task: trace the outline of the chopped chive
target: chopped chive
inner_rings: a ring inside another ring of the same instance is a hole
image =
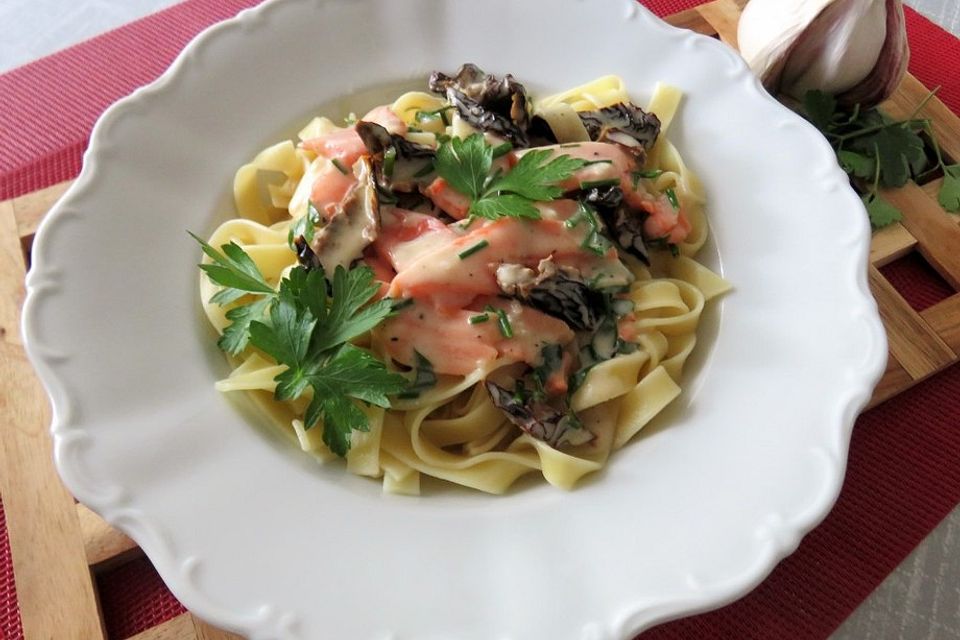
[[[500,157],[504,155],[512,150],[513,146],[510,142],[505,142],[493,148],[492,153],[492,157],[495,159]]]
[[[392,311],[396,312],[411,306],[416,302],[413,297],[401,299],[395,302],[392,307]]]
[[[506,312],[502,309],[496,309],[496,313],[498,317],[499,328],[502,335],[507,338],[511,338],[514,336],[512,327]]]
[[[381,204],[395,204],[398,200],[391,190],[383,187],[377,184],[376,189],[378,199]]]
[[[579,143],[567,143],[559,145],[559,148],[563,149],[570,148],[577,148],[581,146],[581,144]]]
[[[436,385],[437,379],[432,363],[418,351],[414,350],[416,362],[415,369],[415,378],[405,390],[397,394],[398,399],[411,399],[419,397],[421,392],[429,389]]]
[[[594,188],[619,185],[621,180],[618,178],[611,178],[609,179],[586,181],[581,182],[580,186],[582,190],[585,190]]]
[[[469,318],[469,323],[473,325],[483,323],[489,320],[489,313],[484,313],[482,314],[474,315]]]
[[[589,206],[582,202],[578,202],[578,210],[575,214],[565,221],[564,226],[569,229],[574,228],[584,221],[586,221],[591,229],[594,230],[598,228],[598,223],[594,215],[594,211]]]
[[[467,249],[459,253],[458,256],[461,260],[463,260],[489,246],[489,242],[484,239]]]
[[[413,177],[418,178],[424,177],[435,171],[435,168],[432,162],[428,163],[414,174]]]
[[[335,158],[331,160],[333,164],[342,174],[346,175],[349,173],[348,169],[344,166],[340,160]]]
[[[611,245],[609,240],[602,235],[597,229],[592,229],[581,244],[581,247],[601,256],[605,254],[609,249]]]
[[[659,169],[654,170],[636,171],[631,173],[633,189],[636,191],[638,188],[640,178],[653,179],[662,175],[663,171]]]
[[[445,126],[449,126],[450,122],[446,114],[447,111],[455,108],[455,105],[448,105],[434,110],[418,110],[415,116],[416,121],[423,122],[440,118]],[[412,109],[416,107],[411,107]]]
[[[586,161],[583,166],[590,166],[598,164],[613,164],[613,160],[605,159],[604,160],[600,160]]]
[[[397,152],[395,146],[390,146],[384,151],[383,170],[384,174],[388,177],[392,177],[396,160]]]
[[[673,188],[669,187],[664,192],[670,203],[675,210],[679,210],[680,207],[679,200]]]

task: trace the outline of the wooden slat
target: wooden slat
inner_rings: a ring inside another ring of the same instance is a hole
[[[960,228],[950,216],[915,183],[910,182],[898,189],[883,190],[883,196],[903,213],[902,225],[916,238],[919,244],[918,249],[928,261],[955,290],[960,290]]]
[[[921,185],[921,189],[926,193],[928,197],[932,198],[933,200],[937,200],[941,188],[943,184],[943,178],[941,177]]]
[[[954,295],[920,312],[920,316],[929,326],[956,353],[960,353],[960,295]],[[884,375],[877,387],[867,408],[875,406],[926,379],[926,377],[913,379],[899,363],[891,355]]]
[[[6,235],[11,229],[14,220],[12,202],[0,202],[0,342],[20,345],[19,318],[24,292],[22,278],[23,268],[23,255],[19,241],[15,235]]]
[[[676,27],[691,30],[705,35],[712,36],[716,35],[716,32],[708,22],[706,22],[701,14],[695,7],[666,17],[663,20]]]
[[[146,630],[130,638],[129,640],[197,640],[198,638],[192,616],[188,613],[184,613],[161,624]]]
[[[72,183],[71,179],[34,192],[15,198],[10,201],[13,207],[19,236],[25,238],[34,234],[42,218],[51,207],[63,194]]]
[[[956,360],[956,354],[903,298],[875,267],[870,266],[869,280],[872,291],[877,301],[887,333],[890,352],[913,379],[920,379],[944,368]]]
[[[0,204],[0,419],[7,426],[0,448],[0,485],[3,491],[26,638],[70,638],[94,639],[103,637],[88,566],[100,569],[140,551],[130,539],[110,527],[86,507],[74,504],[53,473],[46,427],[48,420],[45,399],[23,356],[18,327],[22,290],[23,264],[20,240],[32,237],[42,217],[70,185],[68,181]],[[917,314],[876,269],[916,249],[955,287],[960,289],[960,236],[956,218],[944,215],[935,201],[942,179],[920,187],[913,185],[883,195],[907,214],[903,224],[893,225],[875,234],[871,246],[870,282],[888,332],[891,354],[887,369],[872,398],[870,407],[894,396],[954,362],[960,349],[960,295],[955,295]],[[719,0],[667,17],[670,24],[720,38],[735,47],[739,11],[747,0]],[[188,613],[134,636],[134,640],[237,640],[239,636],[215,629]],[[933,98],[919,115],[933,119],[932,128],[947,156],[960,161],[960,121],[939,99]],[[906,117],[927,94],[927,89],[909,74],[883,108],[894,117]]]
[[[20,345],[6,339],[0,341],[0,423],[4,432],[0,445],[0,464],[4,468],[2,493],[23,630],[26,638],[78,638],[93,640],[104,637],[73,499],[62,485],[53,467],[51,442],[47,432],[50,416],[46,397]],[[0,274],[0,316],[5,323],[7,338],[13,333],[18,335],[18,312],[25,269],[11,207],[0,207]]]
[[[937,334],[956,352],[960,353],[960,294],[956,294],[922,311],[920,315]]]
[[[140,551],[135,542],[126,535],[112,527],[99,516],[84,505],[78,503],[76,506],[82,539],[84,544],[87,563],[96,571],[100,571],[127,560],[133,555],[139,555]]]
[[[917,243],[916,239],[900,223],[894,223],[875,232],[872,236],[870,254],[870,263],[877,267],[881,267],[906,255],[916,247]]]
[[[215,628],[189,613],[184,613],[155,627],[144,631],[134,636],[129,640],[244,640],[241,636]]]
[[[221,630],[210,625],[195,616],[191,616],[197,640],[244,640],[241,636]]]
[[[743,2],[739,3],[735,0],[716,0],[716,1],[696,7],[696,9],[718,34],[721,40],[735,49],[737,48],[737,26]]]
[[[925,378],[914,379],[906,371],[896,360],[890,353],[884,374],[876,387],[867,407],[872,408],[902,392]]]
[[[941,101],[934,96],[923,108],[918,117],[931,119],[933,132],[942,150],[956,162],[960,162],[960,119]],[[910,74],[906,74],[903,80],[893,95],[881,105],[882,109],[895,118],[902,119],[910,116],[929,92],[928,88]]]

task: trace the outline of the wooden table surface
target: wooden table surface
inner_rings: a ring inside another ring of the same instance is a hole
[[[910,640],[960,638],[960,507],[958,507],[882,584],[836,632],[831,640],[885,640],[899,638]],[[122,3],[105,0],[90,0],[80,3],[69,0],[4,0],[0,5],[0,73],[87,38],[173,4],[175,0],[132,0]],[[960,0],[906,0],[908,4],[960,38]]]

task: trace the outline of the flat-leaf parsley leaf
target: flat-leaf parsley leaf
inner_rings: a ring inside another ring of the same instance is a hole
[[[555,200],[564,193],[557,184],[571,177],[574,172],[587,165],[587,161],[567,155],[554,156],[550,150],[535,150],[526,152],[512,169],[506,172],[498,171],[490,175],[495,150],[487,144],[482,134],[476,133],[464,139],[452,138],[441,143],[438,149],[435,162],[435,170],[452,188],[470,198],[469,216],[493,219],[508,217],[539,219],[539,213],[534,202]]]
[[[305,429],[311,428],[323,421],[323,442],[337,455],[345,456],[350,447],[351,431],[369,431],[367,416],[355,401],[360,401],[386,408],[390,407],[389,395],[403,391],[409,384],[405,377],[389,371],[383,362],[349,341],[371,330],[395,311],[396,305],[389,299],[373,300],[378,290],[371,268],[363,266],[347,270],[338,265],[329,283],[323,270],[296,267],[281,281],[278,292],[266,282],[253,260],[236,244],[223,245],[221,253],[191,233],[213,262],[199,265],[214,283],[224,287],[211,301],[225,306],[249,295],[254,300],[229,309],[225,315],[230,321],[218,343],[223,350],[235,355],[241,352],[249,342],[287,368],[276,376],[275,400],[284,401],[295,400],[310,390],[312,395],[304,417]]]
[[[274,288],[268,284],[252,259],[245,253],[241,247],[232,242],[221,247],[222,252],[218,251],[193,233],[189,234],[200,244],[205,254],[211,258],[212,262],[198,265],[212,281],[223,288],[211,297],[210,303],[225,306],[248,296],[253,299],[245,303],[237,305],[226,312],[226,318],[230,320],[217,344],[224,351],[232,355],[238,355],[246,347],[249,340],[249,323],[262,317],[277,294]]]
[[[322,269],[307,271],[302,267],[293,268],[289,278],[282,282],[276,303],[270,308],[270,324],[258,321],[250,323],[251,343],[288,368],[276,377],[275,399],[294,400],[311,388],[314,394],[304,416],[304,426],[308,430],[323,420],[323,442],[337,455],[344,456],[348,450],[351,430],[368,431],[366,416],[349,398],[360,400],[386,408],[390,406],[388,395],[400,392],[408,385],[405,377],[387,370],[383,362],[347,341],[370,330],[393,312],[392,301],[385,299],[370,303],[378,288],[368,266],[348,270],[337,266],[329,295]]]

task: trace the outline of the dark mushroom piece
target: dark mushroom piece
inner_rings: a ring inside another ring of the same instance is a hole
[[[631,103],[620,103],[595,111],[585,111],[578,114],[592,141],[616,143],[638,158],[644,158],[645,152],[653,147],[659,134],[661,122],[655,114],[646,112]]]
[[[361,256],[364,249],[376,239],[379,231],[379,205],[372,167],[368,157],[363,156],[354,164],[354,173],[358,181],[335,207],[326,224],[315,232],[313,240],[308,244],[302,235],[294,240],[299,262],[308,269],[321,266],[327,274],[333,274],[337,265],[347,268]]]
[[[356,130],[370,154],[376,182],[380,188],[391,192],[410,193],[417,191],[418,186],[428,184],[431,180],[433,162],[436,153],[433,148],[411,142],[402,136],[394,134],[375,122],[359,121],[356,125]]]
[[[604,299],[601,293],[589,287],[582,279],[577,269],[556,265],[551,256],[539,262],[537,271],[518,265],[506,263],[499,266],[496,272],[496,278],[499,286],[504,293],[514,297],[547,314],[559,318],[577,330],[593,330],[602,320]]]
[[[601,217],[611,237],[616,241],[619,246],[639,259],[646,264],[650,264],[648,251],[643,239],[642,230],[647,213],[632,209],[623,200],[623,192],[619,186],[614,185],[603,187],[596,187],[580,192],[578,199],[593,206]]]
[[[643,225],[647,214],[630,208],[622,202],[613,208],[601,207],[597,208],[612,237],[619,246],[636,257],[649,266],[650,262],[648,251],[643,238]]]
[[[559,410],[544,402],[535,400],[533,395],[509,391],[493,382],[486,380],[485,385],[494,405],[502,411],[509,421],[531,436],[556,448],[564,444],[575,446],[589,442],[595,438],[594,434],[583,426],[572,411],[567,407],[563,410]]]
[[[530,122],[527,110],[527,97],[524,87],[509,74],[500,79],[491,74],[487,74],[474,64],[467,63],[461,66],[456,75],[452,77],[438,71],[431,74],[428,85],[431,91],[445,96],[466,122],[483,132],[491,132],[504,137],[517,147],[529,147],[529,138],[527,132]]]

